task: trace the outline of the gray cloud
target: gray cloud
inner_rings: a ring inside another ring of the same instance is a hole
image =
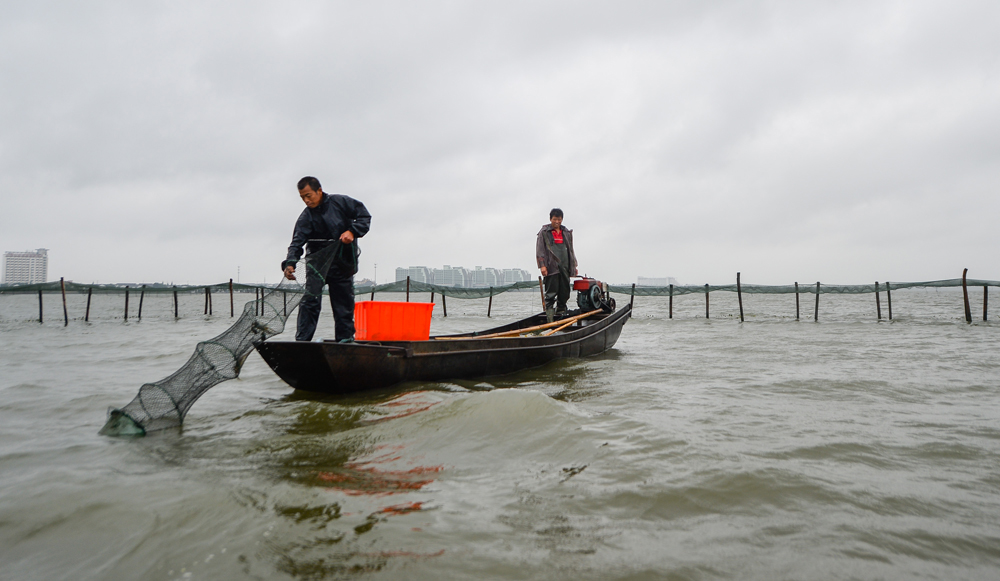
[[[749,282],[910,280],[952,277],[967,265],[976,276],[1000,278],[994,264],[1000,148],[1000,43],[993,31],[1000,9],[988,2],[770,3],[404,3],[66,3],[0,6],[0,244],[5,249],[50,247],[53,275],[82,280],[219,281],[241,272],[244,280],[274,279],[300,205],[292,184],[303,174],[318,175],[327,189],[363,199],[375,216],[372,233],[363,240],[363,277],[378,263],[382,281],[394,266],[454,264],[533,267],[533,236],[553,205],[565,209],[585,271],[616,282],[639,275],[670,275],[691,283],[728,281],[738,269]]]

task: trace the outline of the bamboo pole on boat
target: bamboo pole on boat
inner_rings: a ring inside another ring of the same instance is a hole
[[[595,309],[593,311],[565,319],[526,328],[484,335],[459,337],[435,337],[436,340],[455,340],[478,339],[495,338],[516,337],[519,335],[553,328],[585,318],[602,311],[602,309]]]
[[[962,280],[963,298],[964,299],[965,317],[967,322],[971,324],[971,313],[970,304],[968,296],[967,281],[967,274],[968,270],[967,268],[963,270]]]
[[[584,319],[588,317],[596,312],[600,311],[600,309],[589,313],[577,316],[560,326],[542,333],[542,336],[548,336],[560,331],[572,325],[578,321]]]
[[[60,277],[60,283],[61,291],[64,314],[64,326],[68,326],[68,313],[66,301],[65,286],[64,277]]]

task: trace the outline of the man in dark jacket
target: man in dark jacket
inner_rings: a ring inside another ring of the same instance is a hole
[[[321,309],[322,290],[325,285],[329,285],[329,294],[335,322],[335,339],[340,342],[354,341],[354,275],[358,270],[357,258],[360,253],[356,240],[369,232],[371,215],[362,203],[347,196],[323,193],[320,183],[315,177],[307,176],[298,181],[299,194],[306,206],[296,221],[292,241],[282,268],[287,279],[295,280],[295,264],[302,255],[304,244],[309,255],[332,244],[340,245],[334,252],[334,259],[324,277],[310,270],[306,275],[306,293],[299,305],[296,340],[309,341],[313,338]]]
[[[570,277],[577,275],[577,262],[573,246],[572,231],[562,227],[563,213],[561,209],[555,208],[550,211],[550,223],[543,226],[538,233],[536,243],[536,261],[544,278],[545,304],[546,311],[550,314],[554,306],[556,313],[566,312],[570,290]]]

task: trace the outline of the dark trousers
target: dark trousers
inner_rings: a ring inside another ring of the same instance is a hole
[[[568,275],[560,269],[560,272],[544,277],[545,305],[546,310],[555,307],[557,312],[567,311],[567,303],[570,293],[570,279]]]
[[[296,341],[310,341],[314,336],[321,310],[322,295],[323,287],[328,285],[330,301],[335,323],[335,339],[339,341],[345,339],[353,339],[355,333],[354,320],[354,307],[355,303],[353,274],[334,265],[324,278],[310,271],[306,276],[305,295],[299,305]]]

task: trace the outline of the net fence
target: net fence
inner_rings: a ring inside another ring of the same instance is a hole
[[[104,435],[115,436],[143,435],[147,432],[180,426],[190,407],[209,389],[222,382],[238,377],[243,364],[256,344],[283,332],[288,315],[306,295],[305,286],[299,282],[286,279],[254,301],[247,302],[236,322],[220,335],[196,345],[194,352],[185,364],[173,374],[158,381],[142,385],[134,399],[122,408],[110,410],[107,422],[99,432]],[[332,262],[334,245],[306,257],[295,271],[305,273],[307,269],[312,273],[326,272]]]
[[[963,286],[963,278],[932,281],[912,282],[886,282],[858,285],[836,285],[816,283],[794,285],[763,285],[741,284],[738,291],[749,294],[791,294],[795,293],[810,294],[863,294],[912,288],[928,288],[959,287]],[[738,292],[737,284],[719,285],[707,285],[636,286],[622,285],[609,285],[609,290],[616,293],[640,296],[678,296],[688,294],[711,292]],[[970,287],[980,287],[985,286],[1000,287],[1000,281],[971,279],[966,279],[965,284]]]
[[[769,294],[814,293],[827,294],[866,294],[878,291],[917,288],[962,287],[962,278],[914,282],[882,282],[877,284],[848,285],[805,283],[797,285],[767,285],[741,284],[741,292],[749,294]],[[289,291],[285,281],[278,285],[257,285],[226,282],[208,285],[161,285],[86,284],[65,282],[66,293],[88,294],[106,294],[141,291],[147,294],[185,293],[202,292],[206,289],[212,293],[252,291],[256,289],[269,293],[276,290]],[[439,285],[410,280],[409,291],[413,293],[434,293],[449,297],[464,299],[477,299],[525,289],[538,289],[539,283],[535,281],[523,281],[505,285],[471,288]],[[640,296],[671,296],[709,292],[737,292],[737,284],[708,285],[636,286],[624,284],[609,284],[610,292]],[[62,289],[59,282],[16,285],[0,285],[0,295],[9,294],[59,293]],[[378,293],[401,293],[407,291],[407,280],[381,284],[355,284],[355,295]],[[967,279],[967,287],[982,286],[1000,287],[1000,281],[991,280]]]

